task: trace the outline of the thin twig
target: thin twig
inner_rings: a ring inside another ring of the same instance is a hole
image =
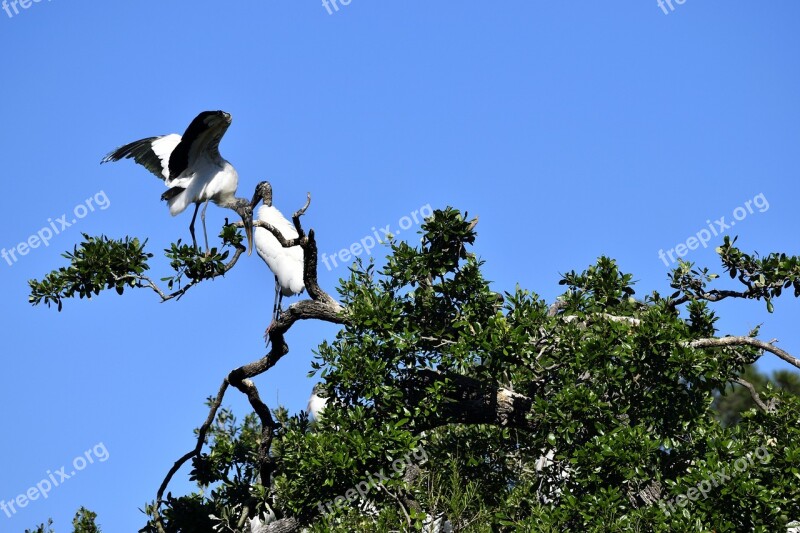
[[[233,268],[241,256],[247,250],[243,245],[232,245],[236,248],[234,254],[229,262],[225,264],[221,273],[216,273],[209,277],[190,281],[180,289],[171,293],[164,292],[152,279],[147,276],[139,274],[130,274],[122,276],[114,276],[115,281],[136,280],[138,288],[151,288],[161,299],[161,303],[174,299],[178,300],[189,290],[196,285],[204,281],[213,279],[219,276],[223,276]]]
[[[745,387],[749,392],[753,400],[756,404],[763,412],[768,414],[772,413],[774,409],[763,402],[760,397],[754,386],[750,383],[742,378],[737,378],[735,382]]]
[[[221,385],[216,397],[212,403],[206,420],[199,429],[195,448],[178,459],[169,471],[158,490],[156,500],[156,504],[154,508],[155,522],[160,532],[164,532],[159,511],[160,506],[163,501],[163,495],[169,483],[174,475],[190,458],[198,456],[205,442],[207,433],[215,418],[229,384],[227,378]]]

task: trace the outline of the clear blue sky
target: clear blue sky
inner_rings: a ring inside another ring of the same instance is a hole
[[[0,259],[0,285],[3,340],[0,386],[5,437],[0,440],[0,499],[8,502],[101,442],[108,454],[50,492],[8,518],[0,511],[0,531],[21,531],[52,516],[64,532],[80,504],[92,508],[107,533],[135,531],[145,520],[137,509],[152,498],[170,464],[194,445],[192,431],[205,417],[204,399],[215,392],[227,371],[264,354],[262,338],[272,304],[273,279],[257,255],[244,260],[226,277],[193,289],[182,301],[159,305],[154,293],[104,294],[90,301],[68,301],[62,313],[27,304],[27,282],[65,263],[59,255],[80,240],[80,233],[145,236],[156,254],[178,237],[188,238],[189,213],[172,219],[159,199],[164,186],[132,161],[100,166],[101,156],[122,143],[152,135],[182,131],[199,110],[224,109],[235,117],[220,149],[237,168],[244,197],[265,177],[273,182],[277,207],[289,213],[301,205],[308,190],[314,198],[304,224],[316,229],[321,252],[331,255],[388,224],[396,230],[401,219],[424,206],[454,206],[480,216],[477,250],[497,291],[512,290],[517,283],[553,300],[560,273],[584,268],[605,253],[636,277],[640,295],[654,289],[667,293],[667,265],[658,257],[722,217],[729,223],[749,202],[752,209],[732,230],[745,250],[798,252],[798,147],[800,143],[800,5],[794,1],[713,3],[689,0],[665,14],[655,0],[584,3],[505,1],[501,10],[491,3],[353,0],[330,15],[318,1],[246,2],[171,1],[99,2],[53,0],[0,12],[0,102],[3,126],[0,133],[5,193],[0,196],[1,248],[12,249],[38,231],[92,198],[98,207],[49,242],[10,262]],[[264,400],[297,411],[303,407],[314,382],[306,378],[315,345],[336,333],[332,326],[300,324],[288,336],[292,352],[258,382]],[[800,354],[800,304],[785,297],[769,317],[760,303],[735,303],[721,307],[723,333],[742,334],[761,322],[764,339],[779,338],[784,349]],[[717,268],[713,239],[708,249],[690,250],[686,258]],[[323,269],[320,282],[331,292],[347,268]],[[209,228],[217,229],[226,213],[209,207]],[[247,405],[233,392],[227,400],[244,415]],[[188,487],[184,470],[171,489],[179,494]],[[164,259],[153,262],[156,277],[166,273]],[[771,357],[764,368],[778,368]]]

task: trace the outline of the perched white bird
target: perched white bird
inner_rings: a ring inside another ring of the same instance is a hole
[[[275,276],[275,302],[273,310],[273,321],[277,319],[281,311],[281,304],[283,296],[293,296],[302,293],[304,289],[303,275],[304,271],[304,263],[303,250],[301,246],[284,247],[270,231],[261,227],[256,227],[254,234],[255,246],[258,254],[265,262]],[[252,202],[252,209],[262,200],[263,204],[258,210],[255,218],[276,228],[286,240],[297,239],[298,234],[293,224],[283,216],[279,210],[272,205],[272,188],[269,182],[265,181],[258,184]]]
[[[317,383],[314,387],[307,406],[307,411],[315,420],[319,420],[329,400],[318,395],[322,390],[321,384]]]
[[[252,204],[245,199],[235,197],[238,184],[238,174],[233,166],[219,154],[219,143],[232,121],[231,115],[223,111],[206,111],[199,114],[190,124],[183,135],[173,134],[142,139],[122,146],[107,155],[100,163],[131,158],[164,181],[168,189],[160,198],[168,202],[171,215],[176,216],[192,204],[196,204],[190,227],[193,244],[197,247],[194,229],[194,225],[200,204],[206,202],[201,216],[207,252],[209,248],[205,222],[205,212],[210,201],[222,207],[235,210],[242,218],[248,243],[248,253],[252,253]]]
[[[250,533],[262,533],[269,530],[269,525],[276,521],[276,514],[267,503],[267,508],[262,515],[253,517],[250,521]]]
[[[422,533],[453,533],[453,528],[452,523],[448,520],[446,518],[444,514],[439,514],[437,517],[426,513],[426,517],[423,522]]]

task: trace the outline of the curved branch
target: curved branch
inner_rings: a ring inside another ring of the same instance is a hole
[[[562,299],[557,299],[549,308],[547,314],[548,317],[553,317],[557,315],[560,310],[566,308],[568,305],[566,301]]]
[[[742,378],[737,378],[735,382],[745,387],[749,392],[753,400],[762,412],[769,414],[774,412],[774,407],[768,405],[762,401],[758,393],[753,385],[747,381]]]
[[[164,297],[162,295],[162,303],[174,299],[179,299],[192,287],[203,281],[207,281],[226,274],[235,266],[241,256],[247,249],[241,244],[238,244],[234,246],[236,249],[232,258],[224,267],[221,273],[205,278],[198,280],[193,280],[179,290]],[[154,284],[150,282],[152,286]]]
[[[136,281],[139,288],[151,288],[161,299],[161,304],[173,299],[178,300],[190,289],[200,283],[227,274],[235,265],[241,256],[247,250],[242,244],[233,244],[235,251],[229,262],[225,264],[221,273],[216,273],[209,277],[193,280],[188,283],[178,290],[171,293],[167,293],[158,286],[150,277],[139,274],[131,274],[115,277],[115,280],[122,281],[132,279]]]
[[[273,418],[269,408],[261,399],[257,388],[253,382],[249,379],[240,379],[233,375],[235,371],[228,375],[227,381],[229,382],[247,397],[249,402],[260,419],[262,430],[262,437],[258,456],[260,477],[263,484],[268,486],[271,479],[271,475],[274,468],[274,461],[270,455],[271,443],[277,426]]]
[[[166,487],[176,472],[187,460],[199,454],[205,441],[206,432],[213,421],[228,385],[232,385],[245,395],[261,421],[262,433],[258,457],[261,481],[265,486],[269,485],[275,462],[269,454],[277,425],[268,406],[264,403],[252,378],[269,370],[290,350],[285,340],[285,334],[297,320],[315,319],[338,324],[346,323],[345,309],[320,287],[317,280],[317,250],[313,229],[305,236],[299,220],[310,204],[310,193],[306,204],[292,216],[299,235],[297,239],[286,240],[278,230],[267,223],[255,221],[254,225],[269,230],[284,247],[300,245],[304,252],[304,281],[310,300],[303,300],[292,305],[270,326],[268,333],[272,349],[262,358],[232,370],[225,379],[206,421],[201,428],[196,447],[178,460],[167,475],[158,492],[154,515],[156,525],[161,533],[163,528],[159,510]],[[271,524],[263,531],[294,531],[298,526],[297,520],[291,518]],[[168,298],[148,278],[151,288],[161,295],[163,300],[180,296],[195,283],[190,284]],[[232,260],[226,267],[225,273],[232,267],[246,248],[237,244],[237,252]],[[232,225],[243,225],[239,222]]]
[[[163,495],[168,485],[175,473],[190,459],[199,455],[205,442],[207,433],[215,418],[229,384],[227,378],[221,385],[217,395],[211,405],[207,419],[199,429],[195,448],[177,460],[169,471],[158,490],[154,510],[154,520],[160,532],[164,531],[159,510],[161,503],[163,503]]]
[[[455,373],[438,371],[430,369],[422,369],[411,374],[403,394],[411,406],[425,402],[428,396],[426,390],[438,383],[444,383],[449,393],[450,401],[441,406],[439,411],[423,426],[418,426],[419,429],[431,429],[452,423],[463,424],[486,424],[530,430],[536,430],[536,423],[527,417],[533,405],[533,399],[504,387]]]
[[[767,342],[752,337],[738,336],[730,336],[719,338],[710,338],[698,339],[687,344],[694,348],[717,347],[744,346],[748,346],[755,347],[773,354],[790,364],[800,369],[800,360],[787,352],[773,345],[775,341]]]
[[[722,290],[715,289],[710,291],[694,295],[684,294],[684,295],[669,302],[668,306],[673,309],[691,300],[703,300],[711,302],[717,302],[729,298],[753,299],[757,297],[756,291],[748,289],[744,291]]]
[[[300,217],[305,214],[306,211],[310,205],[311,200],[311,196],[310,191],[307,195],[307,200],[304,206],[294,213],[293,212],[292,218],[295,228],[300,238],[304,237],[304,232],[300,224]]]

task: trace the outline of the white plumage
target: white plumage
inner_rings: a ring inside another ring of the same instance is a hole
[[[208,242],[205,224],[205,212],[209,201],[222,207],[234,210],[242,217],[250,251],[252,247],[252,207],[247,200],[234,197],[238,184],[238,174],[234,167],[219,154],[219,142],[231,123],[231,115],[222,111],[207,111],[199,114],[188,127],[183,136],[176,134],[145,138],[125,145],[108,154],[101,162],[117,161],[124,158],[132,158],[162,180],[169,189],[160,197],[168,202],[171,215],[181,214],[190,204],[196,205],[190,228],[193,241],[196,247],[194,224],[200,204],[205,203],[202,219],[206,247],[208,251]]]
[[[329,400],[318,395],[321,390],[320,384],[316,384],[313,389],[307,405],[307,412],[312,416],[314,420],[319,420]]]
[[[161,174],[166,183],[170,179],[169,164],[169,159],[170,155],[180,142],[182,138],[181,135],[175,133],[156,138],[151,143],[151,149],[158,159],[161,165]]]
[[[282,297],[298,295],[304,291],[303,274],[304,270],[303,265],[304,261],[303,250],[301,246],[284,247],[270,231],[261,227],[256,227],[254,234],[255,247],[258,254],[264,261],[275,276],[276,299],[273,320],[280,311]],[[254,208],[260,200],[264,204],[258,209],[256,219],[269,224],[278,230],[286,240],[296,239],[298,234],[293,224],[283,216],[281,212],[272,205],[272,189],[269,182],[262,182],[257,186],[252,204]]]
[[[283,247],[273,234],[264,228],[257,228],[254,237],[258,253],[274,274],[283,296],[293,296],[302,293],[304,289],[303,278],[303,249],[299,246],[287,248]],[[258,220],[268,223],[280,231],[286,240],[298,238],[298,234],[293,225],[273,206],[262,205],[258,210]]]

